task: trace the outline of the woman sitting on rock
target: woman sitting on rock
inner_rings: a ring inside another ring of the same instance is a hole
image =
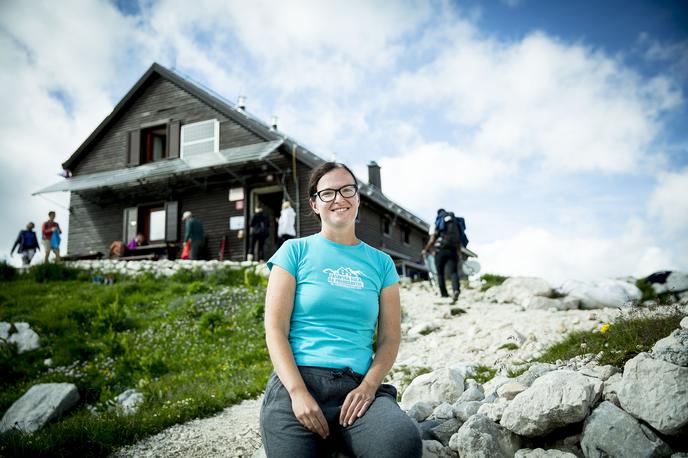
[[[395,361],[400,341],[400,314],[399,279],[391,257],[356,239],[355,224],[360,202],[356,180],[349,168],[342,164],[329,162],[313,170],[309,182],[309,206],[321,222],[321,232],[311,236],[287,241],[267,263],[271,271],[266,296],[265,319],[267,345],[275,371],[268,381],[260,415],[262,440],[268,457],[325,457],[332,449],[340,449],[353,456],[394,457],[421,457],[422,443],[417,428],[396,404],[396,388],[381,383]],[[373,356],[373,336],[378,325],[377,350]]]

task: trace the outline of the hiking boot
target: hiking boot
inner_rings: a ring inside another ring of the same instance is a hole
[[[455,304],[458,300],[459,296],[459,292],[454,292],[454,295],[453,293],[451,304]]]

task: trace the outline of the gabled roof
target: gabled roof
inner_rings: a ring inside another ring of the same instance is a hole
[[[115,121],[123,110],[144,90],[149,82],[157,76],[167,79],[234,121],[267,141],[280,140],[280,136],[276,135],[265,124],[256,122],[256,120],[247,116],[225,101],[203,89],[157,63],[153,63],[150,67],[114,108],[111,112],[71,156],[62,164],[63,168],[68,169],[88,150],[89,146],[107,130],[111,123]]]
[[[79,191],[112,188],[124,188],[142,184],[146,184],[164,181],[171,176],[182,176],[201,173],[211,173],[215,170],[223,170],[226,166],[239,165],[262,161],[266,159],[274,159],[280,155],[276,150],[282,143],[281,139],[276,141],[256,143],[198,155],[187,159],[179,158],[148,163],[140,166],[128,168],[116,173],[108,171],[76,176],[62,181],[37,191],[32,195],[63,191],[75,192]]]
[[[123,110],[146,88],[147,83],[157,76],[167,79],[226,116],[233,121],[254,133],[268,142],[280,141],[286,151],[290,153],[295,152],[297,160],[311,167],[315,168],[326,161],[292,138],[281,132],[273,130],[265,123],[227,101],[220,96],[193,83],[174,72],[158,64],[154,63],[94,131],[70,157],[62,164],[64,169],[70,169],[73,164],[77,162],[95,140],[99,138],[118,117]],[[423,220],[386,197],[380,190],[357,177],[362,195],[424,231],[430,226]],[[54,192],[49,190],[52,186],[38,192]],[[67,180],[73,180],[80,177],[74,177]]]

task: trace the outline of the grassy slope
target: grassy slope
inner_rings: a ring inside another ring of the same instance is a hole
[[[207,277],[198,272],[186,272],[169,279],[141,278],[136,280],[121,278],[113,285],[94,284],[88,274],[71,272],[55,274],[68,280],[41,282],[46,273],[33,271],[28,275],[0,283],[0,321],[27,321],[41,337],[42,349],[18,355],[13,347],[0,346],[0,413],[6,411],[32,384],[46,382],[71,382],[78,386],[81,397],[80,405],[67,416],[32,435],[12,434],[0,436],[0,456],[105,456],[116,447],[133,442],[179,422],[210,415],[227,406],[261,393],[271,368],[265,345],[262,325],[264,281],[248,272],[227,270]],[[109,411],[109,400],[128,388],[138,388],[147,400],[137,414],[125,418]],[[42,361],[52,357],[54,368],[48,369]]]

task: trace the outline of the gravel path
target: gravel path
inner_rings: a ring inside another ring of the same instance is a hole
[[[399,382],[403,377],[401,366],[434,369],[462,362],[471,362],[499,368],[518,362],[532,359],[548,346],[573,330],[591,330],[619,315],[618,309],[553,311],[541,310],[526,310],[518,305],[482,302],[482,295],[476,290],[464,290],[458,303],[454,306],[434,294],[427,283],[419,283],[402,289],[402,305],[404,312],[402,327],[402,342],[395,367],[391,373],[392,383]],[[112,457],[175,457],[194,458],[251,457],[260,446],[258,420],[261,398],[249,400],[228,408],[216,416],[177,425],[138,443],[119,450]],[[518,346],[517,350],[509,350],[499,347],[511,341]],[[456,314],[459,308],[466,313],[452,315],[452,307]]]

